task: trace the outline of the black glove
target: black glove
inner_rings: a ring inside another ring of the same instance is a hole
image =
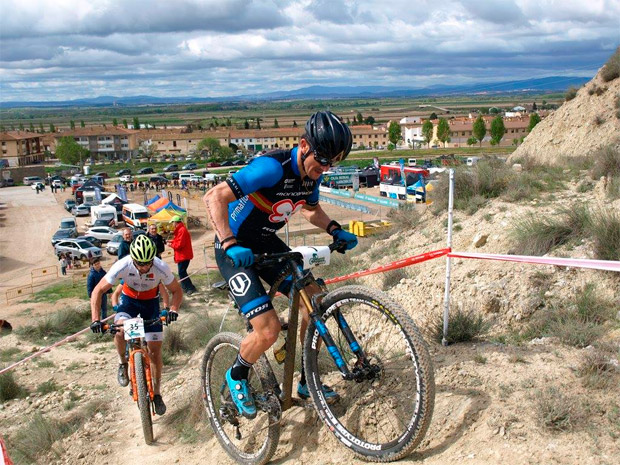
[[[100,320],[96,320],[91,323],[90,328],[93,333],[101,333],[103,329],[103,325],[101,321]]]
[[[178,313],[175,311],[169,310],[166,316],[166,323],[169,324],[172,322],[177,321],[178,317]]]

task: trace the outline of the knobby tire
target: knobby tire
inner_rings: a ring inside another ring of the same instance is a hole
[[[141,420],[145,443],[149,446],[153,441],[153,433],[151,412],[150,403],[150,398],[146,378],[146,373],[144,365],[143,354],[137,351],[134,355],[134,365],[138,396],[138,406],[140,413]]]
[[[326,295],[321,305],[323,313],[322,318],[349,368],[354,368],[357,357],[350,348],[334,317],[335,312],[341,312],[359,344],[375,367],[380,367],[380,375],[370,381],[365,379],[360,382],[344,380],[327,351],[324,343],[317,343],[320,337],[314,324],[310,325],[304,341],[304,364],[309,391],[321,419],[341,443],[366,460],[381,462],[395,461],[407,456],[420,444],[430,424],[434,406],[435,387],[432,363],[427,346],[414,322],[401,306],[384,293],[359,286],[343,286]],[[341,396],[337,403],[329,404],[322,393],[322,384],[331,386]]]
[[[238,415],[242,440],[236,440],[234,427],[220,415],[220,406],[233,404],[223,401],[221,393],[222,386],[225,381],[225,373],[232,365],[240,347],[242,336],[236,333],[224,332],[215,335],[209,342],[206,347],[201,366],[201,386],[203,402],[212,428],[219,442],[229,455],[240,464],[249,465],[264,465],[269,461],[275,452],[278,444],[280,432],[280,414],[268,414],[257,408],[257,417],[251,421]],[[273,389],[274,376],[268,363],[263,355],[254,365],[250,373],[250,382],[259,392]],[[275,411],[279,412],[279,403],[275,397],[270,401]],[[229,395],[227,387],[224,392]]]

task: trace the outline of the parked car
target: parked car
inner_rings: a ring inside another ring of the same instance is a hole
[[[163,183],[168,182],[168,180],[166,177],[158,175],[159,176],[153,176],[149,178],[149,181],[153,183],[158,183],[156,182]]]
[[[236,160],[235,162],[234,160],[234,165],[237,166],[241,166],[246,164],[246,161],[244,160]]]
[[[56,255],[58,256],[62,253],[69,254],[71,258],[77,258],[83,260],[89,259],[89,251],[92,257],[101,257],[102,253],[100,248],[94,246],[89,242],[80,238],[58,242],[54,247]]]
[[[131,169],[121,169],[115,173],[117,177],[118,175],[119,177],[124,175],[131,174]]]
[[[42,182],[36,182],[32,184],[31,183],[31,187],[34,191],[35,190],[38,188],[40,190],[44,190],[45,188],[45,184]]]
[[[111,255],[117,255],[120,244],[123,241],[122,234],[119,233],[112,237],[107,244],[106,248],[107,252]]]
[[[109,174],[105,172],[98,172],[94,174],[94,176],[98,176],[104,179],[108,179],[109,178]]]
[[[64,184],[66,182],[66,178],[62,176],[58,175],[56,175],[46,178],[45,183],[49,185],[51,183],[56,180],[57,180]]]
[[[82,239],[87,241],[96,247],[101,248],[102,244],[101,240],[91,235],[83,235],[85,236],[80,236],[79,239]]]
[[[77,222],[75,218],[73,217],[65,217],[63,218],[62,218],[59,225],[59,229],[74,229],[77,236]]]
[[[44,183],[44,179],[38,176],[31,176],[29,177],[24,177],[23,180],[23,184],[26,185],[31,185],[38,182]]]
[[[73,210],[72,209],[76,204],[75,200],[70,199],[66,199],[64,202],[64,206],[65,210],[69,211]]]
[[[145,167],[138,170],[137,174],[150,174],[154,173],[154,169],[151,167]]]
[[[9,187],[14,186],[14,181],[12,178],[8,178],[4,179],[5,178],[0,178],[0,187]]]
[[[133,176],[130,174],[126,174],[121,176],[120,176],[119,180],[121,181],[119,182],[132,182],[133,180]]]
[[[173,173],[168,173],[170,174],[170,178],[174,180],[175,179],[179,179],[179,173],[177,172],[171,172]]]
[[[75,205],[72,209],[71,211],[72,215],[77,216],[90,216],[90,205],[84,204],[80,204],[82,205]]]
[[[170,164],[165,166],[163,170],[165,172],[179,171],[177,170],[179,169],[177,164]]]
[[[60,229],[55,232],[51,240],[51,243],[53,246],[58,243],[65,240],[77,237],[77,231],[72,228],[67,229]]]
[[[64,185],[63,184],[60,180],[56,179],[54,180],[52,180],[51,185],[56,188],[60,188]]]
[[[208,168],[213,167],[220,167],[221,165],[217,162],[210,162],[206,165]]]
[[[183,166],[182,169],[185,170],[192,170],[197,169],[198,165],[197,164],[192,162],[193,163],[188,163]]]
[[[118,234],[118,232],[116,229],[106,226],[93,226],[86,231],[86,235],[92,236],[102,241],[107,242],[111,240],[114,236]]]
[[[229,160],[225,160],[227,161],[223,161],[219,166],[226,167],[233,166],[233,162]]]
[[[103,219],[97,219],[90,225],[91,229],[93,227],[99,227],[103,226],[106,227],[110,227],[111,221],[113,220]]]

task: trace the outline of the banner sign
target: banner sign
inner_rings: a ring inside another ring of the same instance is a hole
[[[361,193],[357,192],[359,193],[355,193],[355,198],[361,200],[375,204],[394,208],[398,208],[400,204],[397,200],[381,197],[377,197]]]

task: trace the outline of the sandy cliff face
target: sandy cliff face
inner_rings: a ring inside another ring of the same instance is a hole
[[[509,163],[523,157],[529,157],[542,163],[557,164],[565,157],[575,157],[589,155],[601,147],[611,144],[620,143],[620,120],[616,116],[616,99],[620,98],[620,77],[608,82],[603,82],[600,69],[596,76],[578,91],[575,98],[566,102],[558,109],[538,124],[526,138],[524,142],[509,158]]]

